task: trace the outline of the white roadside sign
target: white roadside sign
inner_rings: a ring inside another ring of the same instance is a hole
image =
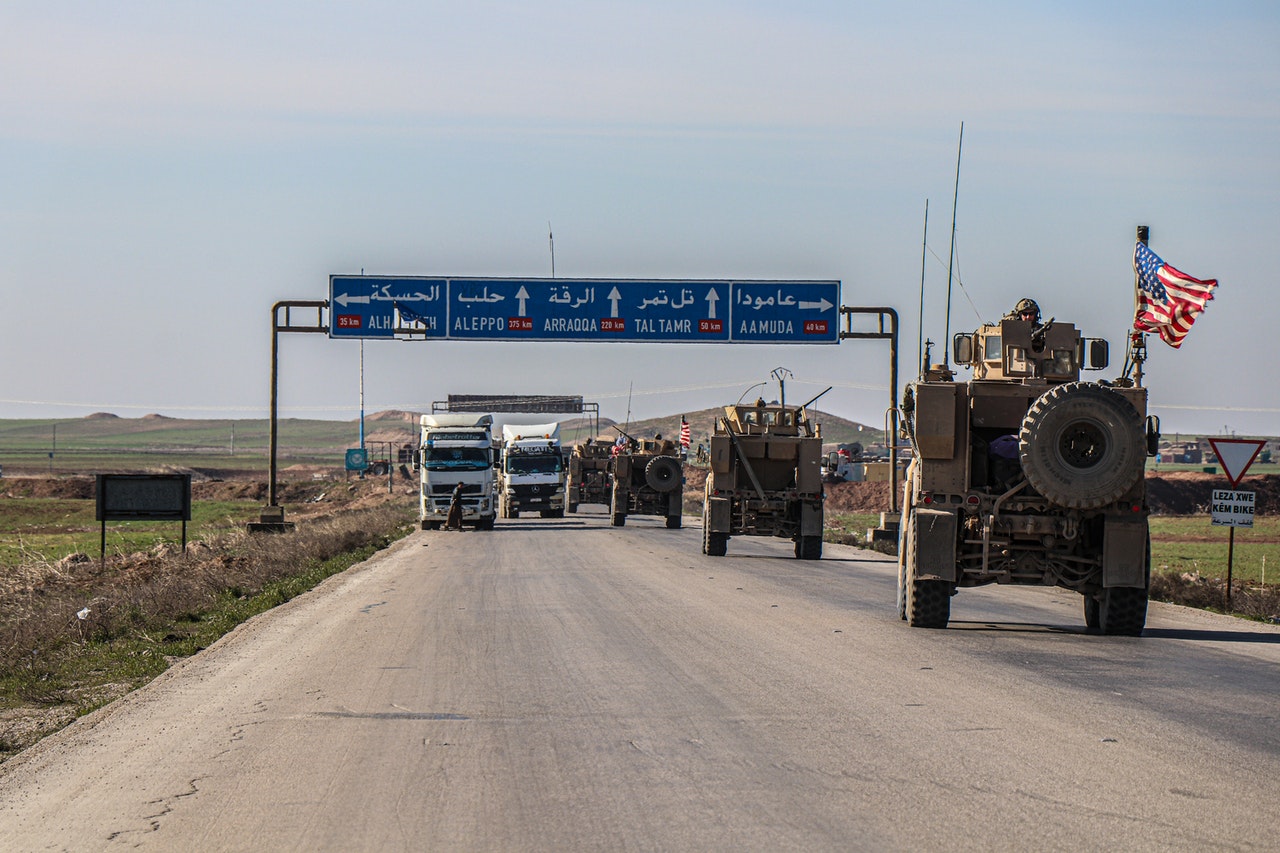
[[[1255,509],[1255,491],[1226,490],[1214,489],[1212,493],[1211,509],[1213,526],[1252,527]]]

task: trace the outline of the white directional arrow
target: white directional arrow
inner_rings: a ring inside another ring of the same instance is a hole
[[[607,297],[607,298],[611,303],[611,318],[619,318],[619,302],[622,297],[616,286],[611,289],[611,290]]]
[[[829,302],[824,297],[817,302],[813,302],[799,301],[798,306],[800,310],[816,309],[822,313],[833,307],[833,303]]]
[[[708,319],[716,319],[716,304],[719,299],[717,292],[714,288],[710,289],[706,298],[708,305]]]
[[[529,294],[523,284],[515,295],[515,297],[519,302],[518,315],[522,317],[526,316],[526,302],[529,298]]]
[[[345,308],[350,303],[365,304],[369,304],[370,300],[369,295],[361,296],[352,296],[345,293],[335,297],[334,301]]]

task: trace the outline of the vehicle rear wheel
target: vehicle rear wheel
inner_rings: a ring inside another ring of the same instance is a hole
[[[728,534],[712,532],[707,526],[704,526],[704,539],[703,552],[709,556],[722,557],[727,554],[727,548]]]
[[[913,627],[936,628],[946,628],[949,618],[951,591],[951,584],[947,581],[911,579],[907,588],[907,599],[906,603],[908,624]]]
[[[1105,588],[1097,600],[1097,623],[1096,630],[1103,635],[1140,636],[1144,628],[1148,601],[1148,590],[1128,587]],[[1086,623],[1088,620],[1088,612],[1086,608]]]
[[[667,529],[680,529],[682,525],[682,516],[677,515],[673,516],[668,516],[666,519],[666,525]]]
[[[797,536],[795,544],[795,554],[796,558],[806,560],[814,560],[821,559],[822,547],[822,537],[811,535],[809,536]]]
[[[1019,437],[1019,455],[1023,470],[1031,487],[1053,503],[1070,508],[1091,509],[1113,502],[1137,483],[1144,471],[1146,448],[1142,418],[1132,404],[1119,393],[1099,385],[1077,382],[1060,385],[1047,391],[1034,402],[1022,421]]]
[[[950,602],[953,586],[949,581],[918,578],[920,572],[917,550],[909,538],[904,560],[905,580],[905,607],[908,624],[912,627],[944,629],[949,621]],[[913,535],[917,523],[913,509],[908,522]]]
[[[625,513],[614,512],[611,516],[611,520],[612,526],[620,527],[625,525],[626,517]]]

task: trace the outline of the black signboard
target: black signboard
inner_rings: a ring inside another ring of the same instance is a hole
[[[156,521],[189,521],[191,517],[191,474],[152,475],[148,474],[97,474],[96,520],[105,521],[151,520]]]

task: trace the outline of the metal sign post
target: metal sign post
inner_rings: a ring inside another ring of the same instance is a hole
[[[1239,482],[1257,457],[1265,444],[1265,440],[1247,439],[1210,438],[1209,442],[1232,486],[1232,490],[1212,490],[1212,525],[1229,525],[1228,564],[1225,603],[1225,609],[1230,613],[1232,606],[1233,563],[1234,549],[1234,531],[1237,526],[1252,527],[1256,493],[1249,491],[1238,491]]]

